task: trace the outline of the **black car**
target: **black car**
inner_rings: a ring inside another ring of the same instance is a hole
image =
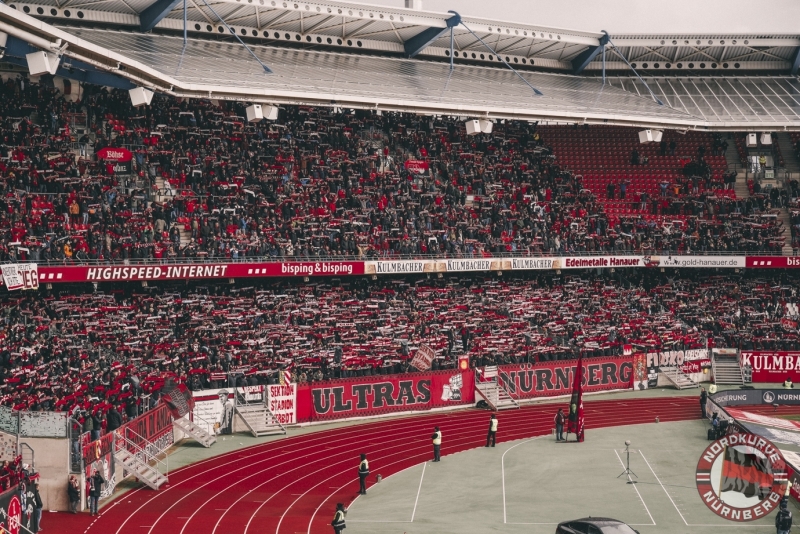
[[[611,518],[595,517],[590,517],[562,522],[557,527],[556,534],[639,534],[638,532],[623,522]]]

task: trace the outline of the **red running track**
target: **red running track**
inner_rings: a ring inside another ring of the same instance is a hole
[[[58,514],[43,518],[43,525],[57,521],[56,532],[99,534],[218,534],[267,533],[284,534],[329,532],[331,519],[337,502],[352,503],[358,491],[357,469],[359,453],[368,453],[372,473],[386,477],[432,458],[430,436],[435,425],[443,432],[442,456],[484,445],[490,413],[480,410],[465,411],[426,414],[360,424],[272,441],[208,459],[169,473],[170,483],[157,492],[142,487],[128,492],[103,509],[97,518],[85,515]],[[698,418],[700,408],[696,397],[664,397],[624,401],[601,400],[585,403],[586,429],[653,422],[657,416],[663,422]],[[557,404],[531,406],[499,413],[498,441],[502,442],[551,433]]]

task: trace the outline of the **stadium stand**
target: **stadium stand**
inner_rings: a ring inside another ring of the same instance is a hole
[[[277,383],[279,370],[288,370],[297,382],[412,371],[407,363],[422,340],[440,353],[433,369],[453,367],[459,354],[469,353],[472,365],[545,362],[553,360],[621,354],[623,344],[631,344],[641,351],[667,351],[718,346],[784,350],[797,343],[796,332],[780,322],[799,301],[797,280],[784,274],[762,275],[671,274],[645,270],[621,277],[617,274],[527,275],[511,277],[379,278],[330,279],[308,283],[258,281],[247,287],[222,284],[170,283],[90,293],[80,286],[50,294],[3,294],[3,349],[0,353],[0,403],[19,409],[68,411],[75,414],[102,413],[114,406],[131,418],[157,399],[159,390],[170,378],[193,389],[228,386],[228,375],[234,376],[237,385]]]
[[[246,124],[243,104],[225,102],[217,108],[209,101],[181,101],[159,96],[144,112],[132,107],[126,92],[87,88],[82,104],[68,103],[53,90],[19,78],[4,85],[6,157],[0,167],[5,194],[0,207],[4,236],[0,259],[66,262],[281,257],[303,258],[447,255],[453,257],[571,252],[780,252],[786,239],[770,196],[756,194],[741,200],[726,185],[724,156],[718,155],[720,141],[709,134],[691,134],[681,138],[674,155],[660,155],[656,146],[635,149],[635,130],[615,128],[536,127],[527,123],[498,124],[492,136],[468,137],[461,121],[390,113],[380,116],[365,112],[344,115],[319,108],[287,107],[278,123]],[[109,146],[132,149],[137,180],[115,174],[113,166],[79,155],[90,138],[95,152]],[[95,131],[88,137],[73,135],[70,125],[79,113]],[[49,119],[37,127],[25,117],[32,112]],[[651,160],[647,165],[631,164],[632,151]],[[148,207],[145,194],[152,193],[158,201]],[[667,150],[678,135],[670,134]],[[716,153],[703,156],[708,145]]]

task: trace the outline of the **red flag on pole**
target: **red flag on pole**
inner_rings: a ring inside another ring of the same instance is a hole
[[[578,360],[574,376],[572,396],[570,402],[568,421],[567,433],[575,433],[578,442],[584,442],[584,409],[582,399],[582,381],[583,377],[582,356]]]

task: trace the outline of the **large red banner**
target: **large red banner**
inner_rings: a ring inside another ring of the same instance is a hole
[[[503,365],[498,367],[499,380],[513,398],[518,399],[565,395],[572,393],[572,383],[578,360],[561,361],[532,364]],[[583,393],[617,389],[628,389],[632,387],[633,369],[633,356],[621,356],[618,357],[595,358],[583,361]]]
[[[40,265],[38,270],[39,282],[44,283],[102,282],[109,281],[142,281],[157,280],[271,277],[364,275],[364,262],[274,262],[272,263],[212,263],[190,264],[131,265],[97,266],[48,266]]]
[[[800,257],[782,256],[758,256],[754,257],[746,257],[746,268],[800,268]]]
[[[787,378],[791,378],[793,382],[800,382],[800,351],[742,351],[740,354],[740,366],[750,365],[752,369],[752,381],[756,383],[783,383]]]
[[[140,447],[144,447],[150,442],[155,441],[172,430],[172,414],[169,406],[165,403],[159,403],[156,407],[143,414],[125,425],[118,430],[124,433],[125,437]]]
[[[480,260],[402,260],[390,262],[368,262],[370,269],[365,271],[365,261],[325,261],[249,263],[250,262],[165,264],[81,266],[77,265],[38,266],[38,282],[49,283],[100,282],[109,281],[138,281],[186,279],[223,279],[227,278],[340,276],[389,273],[400,274],[431,271],[442,272],[458,272],[466,270],[512,270],[607,267],[647,267],[654,262],[640,256],[612,257],[549,258],[545,260],[540,258],[516,258],[504,261],[500,258],[487,258]],[[747,268],[800,268],[800,257],[746,257]],[[680,265],[687,268],[707,266],[703,264]],[[740,265],[733,260],[726,260],[730,266]],[[717,257],[706,257],[710,261]]]
[[[113,432],[109,432],[96,441],[84,443],[82,449],[83,458],[86,464],[96,461],[113,452],[114,448],[114,437],[116,433],[122,435],[139,448],[143,448],[172,431],[172,415],[169,405],[161,403],[154,408],[127,423]],[[88,433],[83,435],[88,436]]]
[[[426,410],[437,407],[454,406],[474,403],[474,375],[473,371],[448,370],[385,376],[363,377],[316,383],[312,384],[307,390],[310,395],[310,420],[333,419],[377,415],[399,411]],[[299,397],[307,391],[301,388],[298,392],[298,422],[306,413],[300,407],[304,404]]]

